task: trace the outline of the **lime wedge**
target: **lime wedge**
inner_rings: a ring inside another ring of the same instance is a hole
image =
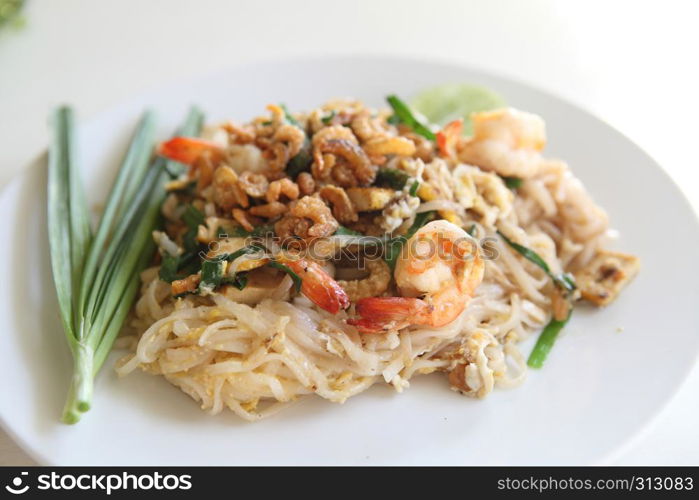
[[[431,87],[419,93],[410,103],[411,107],[422,114],[431,122],[442,125],[459,118],[464,118],[464,135],[472,135],[472,125],[469,118],[470,113],[478,111],[485,111],[500,108],[506,106],[504,99],[494,92],[484,87],[467,84],[452,83]]]

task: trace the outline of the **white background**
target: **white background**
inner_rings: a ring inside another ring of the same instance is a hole
[[[552,1],[376,0],[347,2],[267,0],[263,1],[29,0],[24,12],[26,24],[23,28],[0,30],[0,186],[22,170],[47,144],[46,116],[51,107],[62,102],[74,104],[83,120],[137,93],[177,79],[256,59],[315,54],[398,54],[457,61],[529,83],[559,95],[596,113],[643,147],[674,177],[694,206],[699,209],[698,154],[699,75],[696,70],[699,33],[695,3],[675,1],[650,2]],[[699,368],[694,372],[659,418],[615,461],[620,464],[699,464]],[[31,464],[31,460],[0,430],[0,465]],[[631,178],[627,186],[619,186],[620,197],[627,188],[647,190],[649,203],[653,203],[653,186],[637,186]],[[638,384],[652,375],[651,359],[646,371],[640,366]]]

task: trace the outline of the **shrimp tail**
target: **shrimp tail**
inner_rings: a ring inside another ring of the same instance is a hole
[[[209,153],[215,157],[219,157],[223,156],[223,150],[218,144],[208,141],[200,139],[185,137],[176,137],[168,141],[161,143],[156,154],[187,165],[193,165],[197,159],[205,153]]]
[[[348,308],[350,304],[349,297],[343,288],[327,273],[317,263],[303,259],[279,259],[302,279],[301,293],[319,307],[333,314],[337,314],[341,310]]]
[[[364,333],[374,333],[401,328],[410,324],[418,324],[423,323],[430,312],[430,307],[425,301],[416,298],[398,297],[370,297],[359,300],[356,304],[356,311],[359,317],[347,320],[349,324],[354,326]]]

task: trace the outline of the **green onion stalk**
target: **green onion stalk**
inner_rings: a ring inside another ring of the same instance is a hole
[[[152,232],[159,224],[161,205],[165,195],[164,185],[168,178],[168,162],[161,158],[152,160],[155,131],[155,118],[152,112],[144,112],[113,185],[96,231],[91,230],[89,212],[77,162],[74,117],[70,107],[59,107],[52,116],[53,137],[49,153],[48,204],[48,228],[52,268],[62,324],[73,359],[73,372],[62,419],[66,423],[76,423],[91,406],[95,377],[104,363],[127,316],[138,290],[140,272],[146,267],[154,252]],[[201,112],[192,109],[179,135],[193,135],[198,133],[202,120]]]

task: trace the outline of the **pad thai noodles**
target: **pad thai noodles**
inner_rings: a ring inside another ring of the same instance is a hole
[[[471,113],[472,135],[463,135],[463,120],[455,120],[440,128],[430,126],[399,99],[391,95],[388,108],[375,110],[356,100],[335,100],[308,112],[291,113],[282,105],[268,105],[265,114],[247,123],[226,122],[205,127],[198,138],[179,136],[159,145],[158,154],[188,167],[166,186],[168,194],[162,206],[163,227],[152,234],[159,249],[155,265],[142,272],[142,287],[128,326],[134,349],[116,367],[121,376],[138,369],[162,376],[214,414],[227,408],[250,422],[267,416],[311,393],[338,404],[380,382],[403,392],[414,375],[441,372],[456,392],[482,399],[496,387],[514,387],[527,377],[527,359],[517,344],[544,330],[528,364],[539,366],[578,300],[605,307],[640,269],[637,257],[604,249],[610,237],[607,214],[596,204],[564,161],[544,157],[545,125],[541,116],[509,108]]]

